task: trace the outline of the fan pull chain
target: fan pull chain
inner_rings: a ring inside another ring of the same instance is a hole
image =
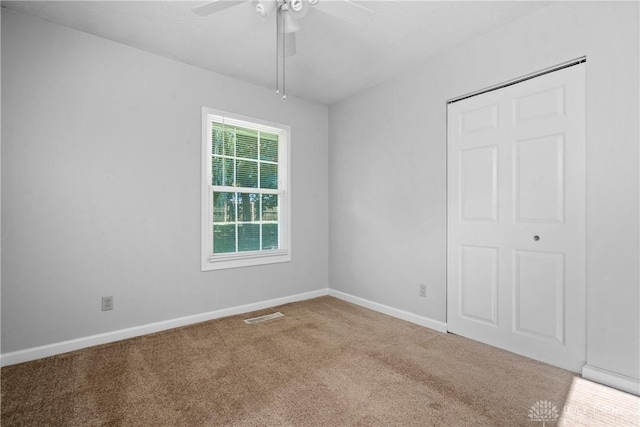
[[[287,93],[285,90],[284,79],[285,75],[285,71],[287,68],[285,62],[287,55],[286,57],[285,50],[285,46],[284,33],[282,33],[282,98],[283,102],[287,97]]]
[[[279,6],[276,12],[276,68],[276,94],[280,94],[279,87],[279,49],[280,27],[280,15]]]
[[[286,32],[284,17],[283,15],[283,21],[282,44],[282,91],[283,97],[282,95],[282,100],[286,100],[285,79],[286,65],[285,60],[286,62],[286,50],[285,52],[286,46],[286,42],[285,38],[286,35],[285,30]]]
[[[288,10],[288,0],[277,0],[276,13],[276,90],[276,94],[280,94],[280,90],[282,90],[282,100],[286,100],[285,78],[285,74],[286,62],[285,64],[286,50],[285,32],[286,21],[284,18],[283,12]],[[280,68],[280,61],[282,61],[282,64]],[[280,42],[283,45],[280,47]]]

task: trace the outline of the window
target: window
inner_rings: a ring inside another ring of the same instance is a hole
[[[290,261],[289,228],[288,154],[289,146],[289,127],[215,111],[203,107],[203,159],[202,182],[202,271]]]

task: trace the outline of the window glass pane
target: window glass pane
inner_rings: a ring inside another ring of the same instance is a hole
[[[262,194],[262,221],[278,221],[278,195],[270,194]]]
[[[228,186],[233,186],[234,180],[234,161],[231,159],[224,159],[223,162],[224,168],[223,181],[223,185]]]
[[[223,185],[223,159],[219,157],[213,157],[212,162],[212,185]]]
[[[224,127],[224,155],[230,156],[234,156],[235,152],[235,128],[231,127]]]
[[[236,252],[235,242],[236,240],[236,227],[234,223],[229,225],[214,225],[213,231],[214,247],[214,253],[223,253]]]
[[[258,132],[255,130],[246,129],[242,128],[236,128],[236,157],[241,157],[246,158],[257,159],[258,155]]]
[[[262,224],[262,249],[278,249],[278,224]]]
[[[213,209],[213,220],[215,223],[228,222],[235,222],[235,193],[223,192],[214,192]]]
[[[212,132],[212,153],[218,155],[223,155],[223,132],[222,125],[214,122]]]
[[[260,224],[238,224],[238,251],[252,251],[260,249]]]
[[[238,221],[247,222],[254,222],[259,221],[259,205],[260,201],[258,195],[253,193],[238,193]]]
[[[261,163],[260,178],[260,188],[274,189],[278,189],[278,169],[276,164]]]
[[[236,186],[242,187],[257,188],[258,163],[256,161],[242,160],[236,160]]]
[[[264,160],[276,162],[278,161],[278,137],[277,135],[264,132],[261,132],[260,137],[260,160]]]
[[[212,162],[212,185],[216,185],[233,186],[233,160],[219,157],[213,157]]]

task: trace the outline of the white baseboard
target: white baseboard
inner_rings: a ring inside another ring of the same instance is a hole
[[[596,367],[588,365],[585,365],[582,370],[582,378],[599,383],[636,395],[640,395],[640,380]]]
[[[394,317],[435,330],[439,332],[446,333],[447,331],[447,327],[446,323],[395,308],[378,303],[358,297],[339,291],[333,289],[329,289],[329,295],[354,304]]]
[[[259,310],[298,301],[329,295],[366,308],[445,333],[447,330],[446,323],[438,321],[331,289],[326,288],[320,290],[254,303],[158,322],[56,343],[8,353],[0,355],[0,366],[6,366],[48,357],[98,345],[109,343],[206,321]]]
[[[103,344],[162,331],[219,318],[246,313],[289,303],[329,295],[329,289],[325,289],[303,293],[224,309],[134,327],[90,336],[27,349],[3,354],[0,359],[0,366],[7,366],[51,356]]]

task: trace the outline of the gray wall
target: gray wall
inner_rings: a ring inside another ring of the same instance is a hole
[[[573,59],[587,54],[587,231],[588,365],[640,379],[639,258],[639,96],[639,57],[638,2],[563,2],[540,10],[512,24],[439,55],[419,67],[329,108],[330,170],[330,285],[334,289],[440,321],[446,321],[446,100]],[[428,284],[428,298],[418,298],[418,283]]]
[[[328,107],[289,97],[285,103],[269,88],[263,88],[3,9],[2,22],[2,353],[185,316],[326,288],[328,284]],[[292,259],[290,263],[202,273],[200,269],[200,169],[202,105],[290,125],[292,129]],[[101,295],[114,295],[114,311],[100,312]]]
[[[445,195],[446,99],[587,54],[588,246],[588,364],[638,378],[639,317],[638,34],[638,3],[570,3],[555,4],[508,26],[438,56],[418,68],[329,108],[292,98],[283,103],[271,91],[75,31],[2,10],[2,353],[327,287],[441,321],[446,321]],[[292,125],[293,261],[286,264],[202,273],[199,268],[200,162],[200,106],[215,108]],[[99,309],[101,295],[115,295],[115,311],[102,314]],[[428,298],[418,298],[418,283],[428,284]]]

